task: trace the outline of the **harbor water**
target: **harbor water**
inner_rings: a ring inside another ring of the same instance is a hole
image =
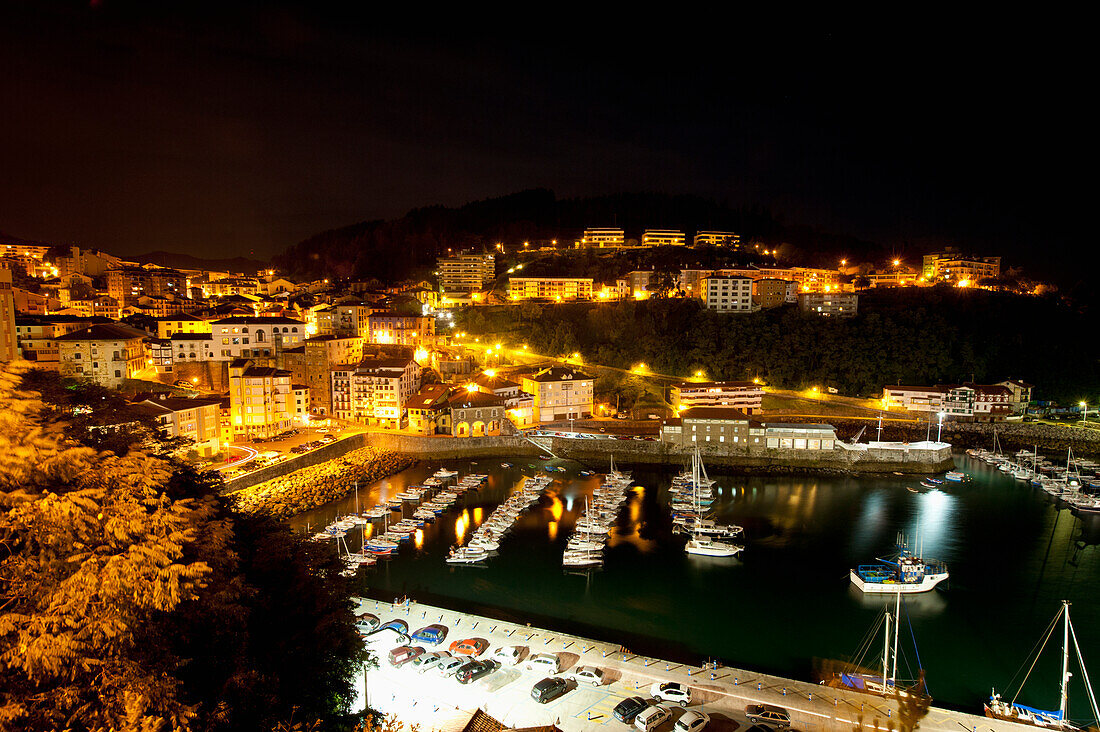
[[[608,544],[602,569],[566,572],[561,565],[562,550],[599,476],[579,476],[588,466],[569,461],[540,461],[524,458],[448,462],[447,467],[491,476],[478,491],[468,493],[393,555],[361,573],[362,592],[378,597],[405,596],[618,643],[634,652],[696,663],[705,659],[807,681],[832,660],[852,660],[891,598],[864,596],[848,581],[850,568],[896,552],[895,541],[903,533],[926,556],[947,562],[951,578],[936,591],[905,597],[899,636],[898,678],[914,678],[921,667],[935,704],[977,713],[994,686],[1009,699],[1027,670],[1028,656],[1066,599],[1085,661],[1100,675],[1100,517],[1079,517],[1041,491],[960,454],[956,463],[973,479],[929,489],[908,477],[753,477],[713,473],[718,501],[711,507],[717,522],[743,525],[745,551],[733,559],[688,556],[683,550],[684,539],[672,532],[667,490],[675,471],[634,469],[634,488]],[[538,506],[523,515],[485,565],[455,566],[443,562],[449,548],[462,542],[526,476],[542,472],[547,464],[563,466]],[[1018,701],[1043,708],[1057,709],[1061,636],[1058,628]],[[442,465],[426,463],[358,491],[361,510],[425,478]],[[354,508],[354,496],[294,518],[295,530],[315,530]],[[1072,662],[1071,717],[1090,718],[1081,678]],[[869,640],[865,666],[881,666],[882,632]],[[360,540],[357,528],[346,537],[354,551]]]

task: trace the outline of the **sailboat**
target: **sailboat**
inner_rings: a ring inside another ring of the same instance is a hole
[[[939,584],[949,578],[947,566],[942,562],[932,559],[927,559],[912,553],[906,540],[899,534],[897,542],[899,555],[896,560],[877,558],[878,564],[868,565],[860,565],[855,569],[850,570],[850,581],[864,593],[916,593],[931,591]]]
[[[898,644],[900,625],[901,592],[896,593],[895,607],[892,614],[887,604],[880,622],[884,624],[884,638],[882,654],[882,674],[860,671],[858,665],[865,654],[874,635],[874,629],[869,636],[867,643],[862,649],[857,663],[846,670],[835,673],[820,682],[824,685],[887,697],[896,696],[913,696],[930,700],[923,678],[923,672],[919,672],[917,681],[907,681],[899,685],[897,674]]]
[[[582,530],[587,535],[578,549],[567,548],[563,553],[563,567],[570,568],[586,568],[602,566],[603,562],[602,552],[606,534],[601,535],[596,541],[592,541],[591,525],[592,521],[590,504],[586,495],[586,502],[585,515]],[[595,544],[599,544],[599,548],[594,548]]]
[[[743,547],[718,540],[694,530],[685,547],[685,551],[689,554],[716,557],[733,557],[745,548]],[[692,457],[692,492],[695,516],[697,521],[702,518],[702,513],[699,496],[699,487],[702,480],[708,480],[702,463],[700,450],[697,445]]]
[[[1081,729],[1068,720],[1068,684],[1072,675],[1069,671],[1070,645],[1071,639],[1083,678],[1094,719],[1100,721],[1100,713],[1070,618],[1069,601],[1063,601],[1062,607],[1049,626],[1034,660],[1012,701],[1005,701],[993,689],[989,702],[983,706],[987,717],[1052,729],[1065,730]],[[1042,710],[1016,703],[1017,699],[1051,636],[1059,619],[1064,616],[1060,700],[1058,711]]]

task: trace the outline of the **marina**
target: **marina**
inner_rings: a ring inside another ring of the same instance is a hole
[[[711,473],[715,501],[709,508],[714,525],[744,527],[736,541],[746,548],[734,558],[697,557],[684,552],[687,536],[674,530],[668,490],[679,472],[632,466],[631,489],[600,554],[602,565],[590,570],[562,567],[563,554],[607,466],[549,460],[567,472],[546,472],[543,462],[525,456],[479,463],[449,462],[460,474],[487,473],[486,482],[362,576],[363,590],[386,596],[412,595],[424,602],[623,644],[633,650],[683,663],[710,659],[783,677],[812,680],[820,660],[846,658],[889,600],[861,592],[849,581],[851,569],[894,551],[898,534],[920,535],[924,551],[952,568],[949,582],[904,599],[905,629],[920,639],[920,655],[936,705],[979,714],[992,686],[1000,688],[1016,675],[1027,649],[1049,621],[1051,611],[1063,598],[1074,602],[1074,618],[1085,659],[1100,657],[1100,615],[1093,599],[1100,588],[1100,522],[1052,502],[1048,495],[978,460],[959,455],[955,459],[966,480],[922,488],[911,476],[849,477],[760,477]],[[464,544],[506,498],[534,475],[554,476],[536,505],[517,519],[495,554],[477,570],[445,563],[449,549]],[[428,478],[439,465],[422,465],[373,485],[366,506]],[[317,526],[348,510],[348,500],[293,519],[295,527]],[[1040,663],[1035,673],[1056,684],[1057,670]],[[1074,677],[1071,698],[1085,700]]]

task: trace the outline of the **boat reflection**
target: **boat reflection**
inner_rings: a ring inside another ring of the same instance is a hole
[[[941,614],[947,607],[947,597],[937,589],[928,592],[905,594],[903,600],[907,613],[913,617],[929,617]],[[881,610],[888,605],[892,607],[896,600],[896,593],[863,593],[854,584],[848,583],[848,597],[862,608],[874,610]]]

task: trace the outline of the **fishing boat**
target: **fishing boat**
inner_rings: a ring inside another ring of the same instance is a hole
[[[899,535],[898,545],[899,553],[897,560],[878,558],[878,564],[862,565],[850,571],[851,582],[864,593],[915,593],[931,591],[940,583],[948,579],[949,575],[946,565],[941,562],[916,556],[910,552],[906,544]]]
[[[934,483],[927,479],[920,481],[920,486],[927,488],[936,488],[938,487],[936,483]]]
[[[967,480],[968,476],[964,473],[957,471],[949,471],[944,476],[944,480],[951,482],[961,483]]]
[[[1082,728],[1069,721],[1068,687],[1071,676],[1069,669],[1071,646],[1075,652],[1090,704],[1094,720],[1100,720],[1100,713],[1082,657],[1074,629],[1070,619],[1069,602],[1063,600],[1062,607],[1049,626],[1039,648],[1019,688],[1011,701],[1006,701],[993,689],[989,702],[983,706],[986,717],[1057,730],[1076,730]],[[1064,619],[1060,695],[1060,705],[1057,711],[1043,710],[1017,703],[1017,699],[1055,629],[1060,618]]]
[[[839,688],[886,697],[916,697],[930,701],[922,670],[917,668],[916,680],[898,681],[897,674],[901,600],[902,593],[897,592],[893,614],[888,604],[874,627],[867,635],[867,639],[856,655],[855,663],[847,664],[840,670],[826,675],[819,683],[835,688]],[[869,652],[880,625],[884,626],[881,674],[864,668],[862,662]],[[916,659],[919,664],[919,653],[914,653]]]
[[[484,561],[488,556],[488,550],[480,547],[463,546],[465,547],[452,548],[445,560],[448,564],[470,564]]]

